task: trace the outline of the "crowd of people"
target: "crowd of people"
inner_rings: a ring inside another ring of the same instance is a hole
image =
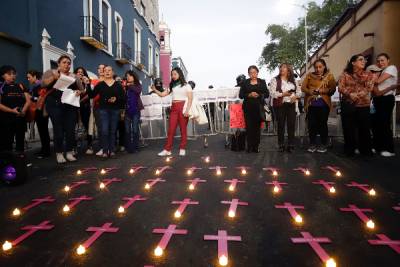
[[[332,108],[331,98],[338,88],[340,96],[340,113],[342,124],[344,140],[344,152],[348,157],[359,153],[368,156],[377,153],[384,157],[395,156],[393,137],[392,120],[396,92],[399,88],[398,73],[396,66],[390,64],[390,57],[385,53],[380,53],[376,59],[376,64],[367,67],[365,57],[360,54],[355,55],[350,58],[347,65],[337,82],[323,59],[316,60],[313,64],[314,70],[306,75],[299,86],[295,78],[292,66],[286,63],[280,65],[278,75],[272,79],[267,90],[266,81],[258,78],[259,69],[255,66],[250,66],[248,70],[249,78],[240,84],[240,98],[244,99],[243,108],[246,123],[247,141],[247,152],[259,152],[260,128],[263,116],[265,102],[269,95],[269,100],[274,112],[277,126],[278,143],[279,151],[292,152],[295,146],[295,132],[296,116],[299,112],[299,105],[304,93],[304,103],[309,141],[308,151],[312,153],[316,152],[323,153],[327,152],[328,142],[328,118]],[[285,128],[288,136],[287,142],[285,142]],[[318,135],[320,140],[318,145]]]
[[[139,149],[140,127],[140,114],[144,107],[141,99],[142,85],[134,71],[127,71],[122,80],[116,76],[112,67],[102,64],[98,65],[98,79],[92,81],[84,67],[79,67],[71,72],[71,59],[66,54],[58,58],[58,68],[41,73],[34,70],[28,71],[26,76],[30,86],[26,88],[22,83],[16,83],[17,70],[12,66],[7,65],[0,67],[0,122],[4,129],[0,133],[0,151],[12,151],[14,142],[17,153],[23,153],[25,149],[25,133],[27,129],[27,121],[36,123],[41,143],[41,150],[36,154],[40,158],[47,158],[51,155],[49,127],[49,118],[52,124],[54,149],[58,163],[72,162],[77,160],[76,125],[81,124],[85,130],[86,148],[85,153],[89,155],[94,154],[103,158],[115,157],[117,149],[135,154]],[[345,154],[349,156],[356,154],[371,155],[376,152],[387,158],[395,155],[392,130],[392,115],[395,104],[396,89],[399,89],[397,68],[390,64],[389,55],[382,53],[377,56],[376,64],[366,67],[366,59],[360,54],[351,57],[344,71],[337,81],[322,58],[313,63],[314,71],[307,74],[299,86],[292,67],[288,62],[280,65],[278,75],[268,83],[258,77],[259,69],[255,66],[249,66],[248,71],[249,79],[241,78],[239,97],[243,99],[243,108],[246,125],[247,152],[260,152],[261,123],[265,120],[265,99],[271,99],[271,105],[276,117],[279,151],[293,152],[295,145],[295,132],[296,114],[303,95],[309,139],[309,152],[326,153],[328,145],[328,118],[332,108],[331,98],[338,87],[340,95],[340,112],[343,130]],[[174,68],[171,72],[171,84],[165,89],[156,84],[151,87],[152,92],[161,97],[172,95],[172,102],[167,139],[164,149],[157,155],[162,156],[170,156],[176,130],[179,124],[181,135],[179,150],[179,156],[186,156],[187,129],[193,98],[193,83],[187,82],[180,68]],[[69,77],[73,81],[68,87],[81,100],[78,106],[63,102],[63,91],[53,87],[61,77]],[[97,153],[95,152],[93,140],[96,131],[99,137]],[[285,129],[289,138],[285,143]]]

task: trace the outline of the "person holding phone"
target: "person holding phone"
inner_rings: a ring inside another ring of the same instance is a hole
[[[279,68],[279,75],[272,79],[270,83],[270,94],[273,100],[273,107],[277,118],[278,128],[278,141],[279,151],[284,152],[285,148],[284,136],[285,134],[285,124],[286,122],[288,137],[288,143],[286,148],[289,153],[294,149],[295,135],[296,111],[296,102],[301,96],[301,90],[296,84],[293,69],[291,65],[287,63],[282,63]]]

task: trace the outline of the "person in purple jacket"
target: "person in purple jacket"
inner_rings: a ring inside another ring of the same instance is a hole
[[[136,74],[132,70],[128,70],[125,75],[126,83],[125,91],[126,91],[127,98],[124,123],[125,121],[125,146],[128,153],[133,153],[138,152],[139,148],[139,128],[141,111],[144,107],[140,96],[142,92],[142,87],[140,82]]]

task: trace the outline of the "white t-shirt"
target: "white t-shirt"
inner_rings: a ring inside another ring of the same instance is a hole
[[[277,82],[276,78],[273,78],[270,83],[270,94],[272,98],[277,98],[282,97],[283,93],[291,90],[295,90],[296,88],[296,92],[291,94],[293,95],[292,96],[295,95],[298,97],[301,97],[301,87],[297,86],[296,86],[292,83],[288,81],[282,80],[282,84],[281,87],[282,93],[277,91]],[[291,96],[287,96],[285,97],[283,97],[283,102],[286,103],[290,103],[291,99]]]
[[[385,73],[386,73],[392,76],[391,77],[385,80],[385,81],[378,85],[378,89],[381,91],[389,87],[390,86],[397,84],[398,78],[398,71],[395,65],[390,65],[383,70],[381,75]],[[385,94],[385,96],[390,95],[395,95],[395,90],[393,90]]]
[[[172,99],[172,101],[186,101],[188,97],[188,93],[193,91],[192,87],[188,84],[185,85],[181,86],[180,85],[178,86],[173,87],[171,95]]]

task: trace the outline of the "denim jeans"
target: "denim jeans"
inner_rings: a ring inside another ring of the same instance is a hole
[[[116,131],[119,118],[120,111],[119,110],[109,109],[99,109],[99,113],[101,122],[101,142],[103,149],[103,153],[110,153],[115,152]]]
[[[125,115],[125,146],[128,153],[133,153],[139,150],[139,129],[140,117],[140,113],[137,114],[133,115],[133,117],[132,118],[127,115]]]

